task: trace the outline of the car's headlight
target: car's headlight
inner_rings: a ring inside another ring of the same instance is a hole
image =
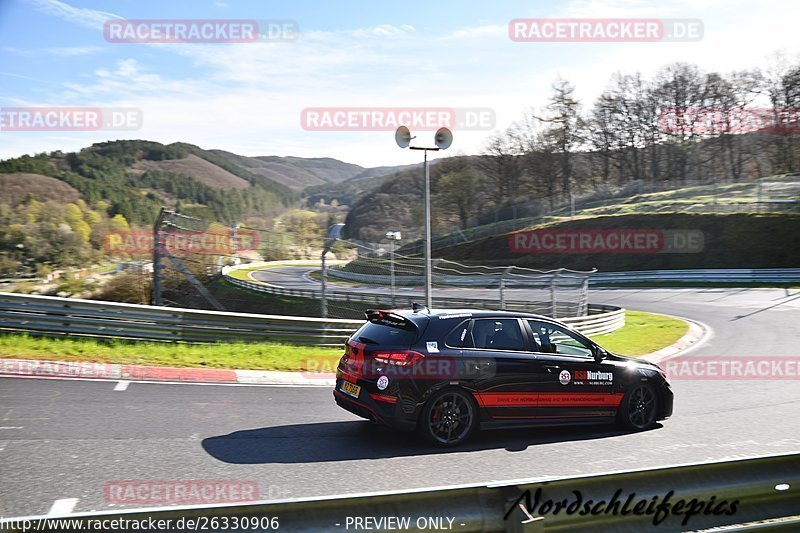
[[[650,367],[639,367],[638,370],[640,374],[649,378],[654,378],[659,375],[667,382],[669,381],[667,375],[665,371],[659,367],[654,368]]]

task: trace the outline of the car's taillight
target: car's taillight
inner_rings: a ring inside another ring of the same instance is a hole
[[[413,366],[425,357],[423,354],[413,351],[397,351],[395,352],[378,352],[371,355],[373,360],[379,363],[397,366],[408,367]]]

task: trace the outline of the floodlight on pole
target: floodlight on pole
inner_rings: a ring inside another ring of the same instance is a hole
[[[427,151],[437,151],[449,148],[453,140],[452,132],[447,128],[440,128],[434,135],[435,147],[428,147],[410,146],[410,141],[416,138],[411,136],[409,129],[401,125],[395,132],[395,140],[400,148],[408,148],[412,150],[424,150],[424,174],[425,178],[424,205],[424,217],[425,235],[424,240],[425,304],[429,311],[432,307],[432,293],[431,289],[432,281],[431,254],[431,220],[430,197],[430,176],[427,155]]]
[[[396,291],[395,286],[395,263],[394,256],[396,243],[393,241],[399,241],[402,237],[401,231],[390,231],[386,233],[386,239],[390,241],[389,245],[390,251],[390,288],[391,304],[393,308],[395,305],[395,295]]]

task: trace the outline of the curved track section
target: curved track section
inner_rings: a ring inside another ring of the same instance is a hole
[[[57,499],[76,498],[75,511],[111,509],[103,487],[115,480],[167,481],[199,479],[256,482],[260,498],[301,497],[588,473],[775,453],[800,451],[800,388],[797,380],[675,381],[675,415],[655,430],[631,434],[609,427],[486,432],[462,448],[443,450],[430,448],[409,435],[370,425],[336,407],[328,389],[130,383],[126,390],[115,390],[114,382],[101,382],[0,378],[0,455],[4,481],[0,489],[0,516],[15,516],[46,513]],[[767,356],[797,360],[800,354],[800,292],[771,289],[593,289],[592,300],[695,319],[713,328],[713,336],[686,356]],[[300,270],[282,269],[269,276],[284,276],[284,282],[307,283]],[[164,505],[172,502],[136,502],[131,506]]]

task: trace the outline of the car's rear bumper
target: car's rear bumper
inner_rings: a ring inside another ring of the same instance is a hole
[[[333,392],[336,403],[342,408],[360,417],[391,427],[403,430],[414,430],[416,427],[416,420],[402,416],[398,408],[397,402],[382,401],[374,399],[370,393],[363,387],[358,398],[354,398],[338,390],[339,386],[339,380],[337,380],[337,387]]]

